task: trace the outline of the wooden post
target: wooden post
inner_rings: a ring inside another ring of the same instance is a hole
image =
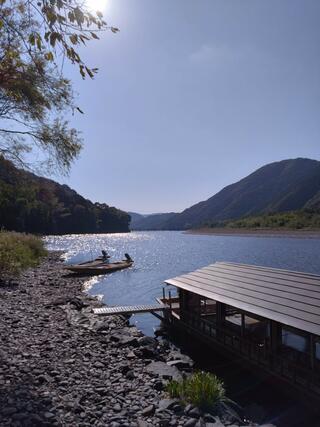
[[[281,324],[275,321],[271,320],[270,320],[270,328],[271,348],[271,363],[274,364],[282,344],[282,331]]]
[[[225,319],[226,308],[225,304],[217,301],[216,304],[216,317],[217,331],[216,335],[218,339],[224,338],[224,335],[222,330]]]
[[[242,311],[241,316],[241,337],[244,337],[245,335],[245,315]]]
[[[314,370],[315,364],[315,344],[314,335],[312,334],[310,334],[310,345],[309,343],[310,349],[310,363],[312,371]]]

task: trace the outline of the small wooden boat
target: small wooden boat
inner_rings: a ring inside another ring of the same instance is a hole
[[[105,274],[124,269],[128,268],[132,266],[134,262],[127,254],[125,254],[126,258],[125,260],[114,262],[110,262],[102,257],[99,257],[93,261],[89,261],[77,264],[68,265],[64,267],[64,269],[72,272],[77,274],[90,275],[94,275]]]

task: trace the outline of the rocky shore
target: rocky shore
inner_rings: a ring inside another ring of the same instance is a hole
[[[233,410],[222,405],[214,414],[205,414],[190,405],[184,406],[175,400],[169,399],[164,390],[166,382],[171,378],[180,378],[192,370],[192,360],[165,341],[144,336],[136,327],[130,326],[127,319],[117,316],[98,318],[92,314],[92,307],[102,305],[99,301],[82,293],[84,278],[69,278],[62,269],[59,253],[51,253],[41,265],[24,273],[19,279],[8,284],[0,283],[0,301],[1,305],[0,330],[0,426],[129,426],[198,426],[217,427],[247,425],[255,425],[243,422]]]

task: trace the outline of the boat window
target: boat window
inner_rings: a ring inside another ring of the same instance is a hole
[[[308,341],[307,337],[298,331],[294,329],[284,326],[282,328],[282,344],[286,346],[294,349],[301,352],[307,352],[308,350]]]

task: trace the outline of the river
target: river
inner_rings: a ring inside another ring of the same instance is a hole
[[[218,261],[237,262],[316,273],[320,274],[320,239],[301,239],[286,237],[260,237],[196,235],[170,231],[158,231],[156,232],[135,232],[120,234],[94,234],[80,235],[46,236],[46,242],[48,249],[65,251],[65,258],[67,263],[79,262],[94,258],[100,254],[101,249],[106,249],[114,260],[122,259],[125,252],[128,252],[135,262],[132,268],[107,275],[94,277],[87,282],[88,292],[93,295],[100,295],[105,303],[109,305],[129,305],[149,303],[154,303],[156,297],[162,295],[163,280],[177,276]],[[159,322],[155,317],[149,314],[131,316],[131,321],[136,324],[145,334],[152,335]]]

